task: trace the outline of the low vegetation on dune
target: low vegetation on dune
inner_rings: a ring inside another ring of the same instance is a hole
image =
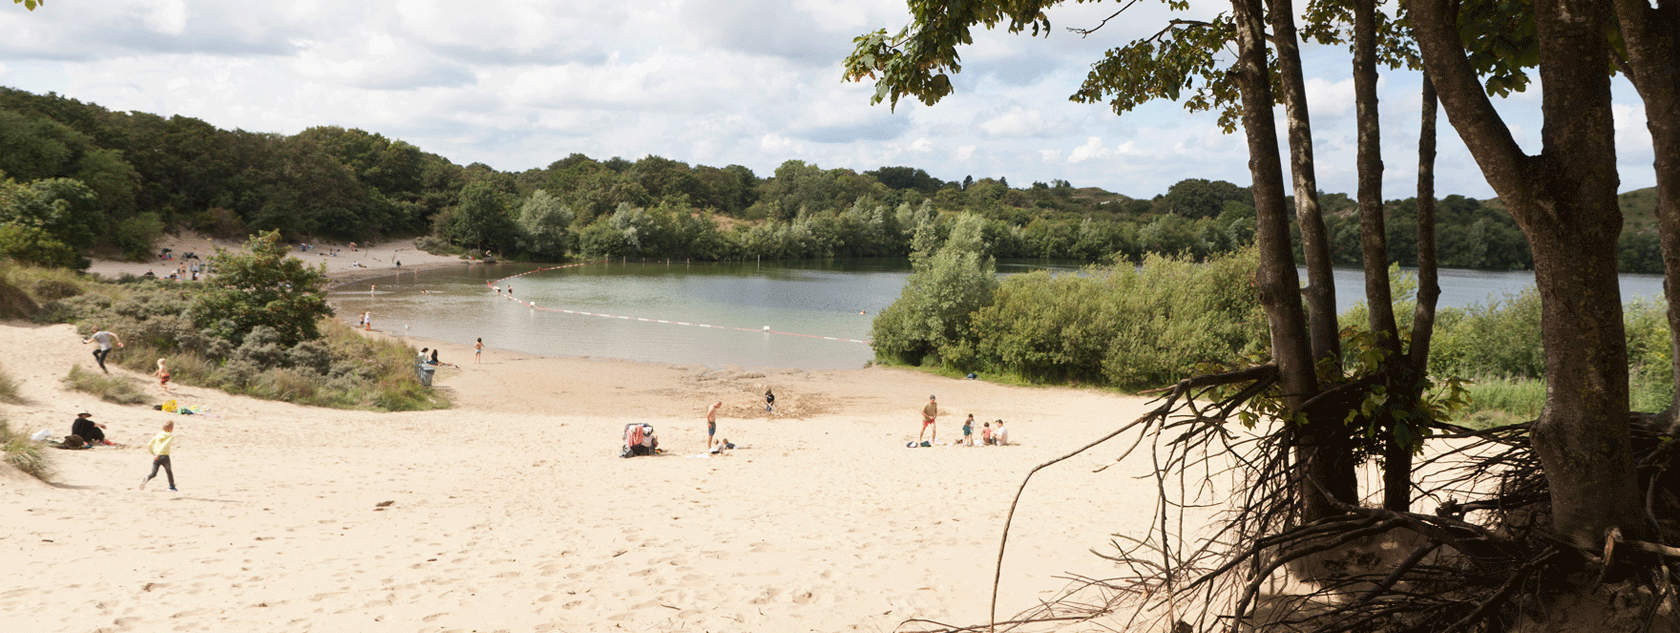
[[[238,394],[314,406],[394,411],[446,408],[449,400],[418,383],[413,366],[414,352],[403,343],[367,338],[334,319],[325,299],[326,274],[287,257],[276,233],[254,238],[243,252],[218,254],[212,260],[219,273],[213,282],[189,284],[126,276],[108,281],[63,271],[10,265],[0,270],[0,309],[10,309],[9,316],[43,323],[73,323],[84,337],[100,327],[118,334],[125,345],[110,356],[107,363],[140,373],[152,373],[159,358],[168,359],[173,383],[206,387]],[[76,389],[129,405],[149,399],[133,379],[115,379],[78,366],[65,379]]]
[[[50,481],[53,475],[52,463],[45,442],[31,439],[27,434],[14,432],[6,419],[0,419],[0,456],[6,463],[24,473],[45,481]]]

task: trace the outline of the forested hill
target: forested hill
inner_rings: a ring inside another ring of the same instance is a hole
[[[985,218],[985,239],[997,257],[1078,259],[1089,261],[1138,260],[1144,252],[1189,253],[1199,258],[1245,244],[1253,238],[1252,198],[1244,186],[1190,177],[1151,199],[1139,199],[1059,180],[1014,188],[1003,177],[944,181],[914,167],[894,166],[859,172],[789,161],[763,177],[740,164],[713,168],[650,155],[635,161],[572,154],[540,169],[505,173],[479,163],[462,166],[403,141],[356,129],[317,127],[292,135],[220,129],[191,117],[117,112],[53,94],[41,95],[0,87],[0,254],[21,261],[74,267],[91,252],[144,258],[161,232],[187,228],[232,238],[260,230],[279,230],[286,239],[364,241],[395,237],[426,237],[431,248],[470,250],[543,261],[604,256],[722,259],[908,255],[918,239],[937,240],[948,230],[950,218],[967,211]],[[1531,265],[1525,240],[1499,205],[1451,195],[1438,203],[1441,264],[1448,267],[1518,269]],[[1622,242],[1624,271],[1661,272],[1649,189],[1623,195],[1629,216]],[[1354,202],[1345,194],[1326,194],[1323,201],[1337,262],[1355,265],[1360,254]],[[1387,202],[1389,243],[1399,264],[1413,264],[1414,199]]]

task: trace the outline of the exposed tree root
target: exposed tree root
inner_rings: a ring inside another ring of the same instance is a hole
[[[1051,630],[1078,623],[1082,630],[1219,631],[1385,632],[1500,631],[1545,625],[1553,597],[1596,593],[1636,615],[1610,628],[1643,631],[1680,629],[1680,550],[1664,537],[1680,528],[1679,442],[1674,442],[1655,424],[1635,423],[1636,456],[1655,543],[1608,535],[1604,552],[1580,551],[1546,533],[1549,496],[1540,463],[1527,440],[1527,424],[1479,430],[1441,424],[1432,427],[1437,444],[1450,446],[1414,466],[1412,499],[1437,506],[1430,514],[1339,504],[1342,514],[1311,522],[1300,522],[1289,432],[1232,430],[1233,413],[1277,383],[1277,371],[1269,365],[1189,379],[1161,392],[1157,406],[1138,419],[1070,453],[1038,465],[1025,476],[1011,504],[1000,545],[987,625],[955,625],[923,620],[907,620],[899,629],[918,633]],[[1158,499],[1150,530],[1144,535],[1115,535],[1111,551],[1094,553],[1115,563],[1120,573],[1110,579],[1075,577],[1057,598],[1002,621],[996,617],[997,592],[1010,523],[1026,486],[1039,471],[1130,433],[1117,464],[1147,445]],[[1204,533],[1190,533],[1191,514],[1224,504]],[[1213,484],[1228,480],[1228,495]]]

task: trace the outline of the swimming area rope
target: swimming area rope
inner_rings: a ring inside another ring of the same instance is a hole
[[[615,315],[541,306],[500,292],[508,280],[536,273],[601,263],[606,260],[600,260],[537,269],[503,278],[486,282],[487,287],[497,291],[498,296],[536,310],[575,315],[588,316],[634,321],[746,332],[766,333],[869,345],[869,341],[774,330],[767,326],[762,329],[756,329],[705,324],[663,319]]]

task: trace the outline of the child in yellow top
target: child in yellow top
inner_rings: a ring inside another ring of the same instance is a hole
[[[151,472],[141,482],[139,488],[143,490],[147,483],[156,476],[160,467],[164,469],[168,478],[170,491],[177,491],[173,475],[170,453],[173,441],[173,422],[166,422],[159,433],[148,442],[148,450],[154,457]]]

